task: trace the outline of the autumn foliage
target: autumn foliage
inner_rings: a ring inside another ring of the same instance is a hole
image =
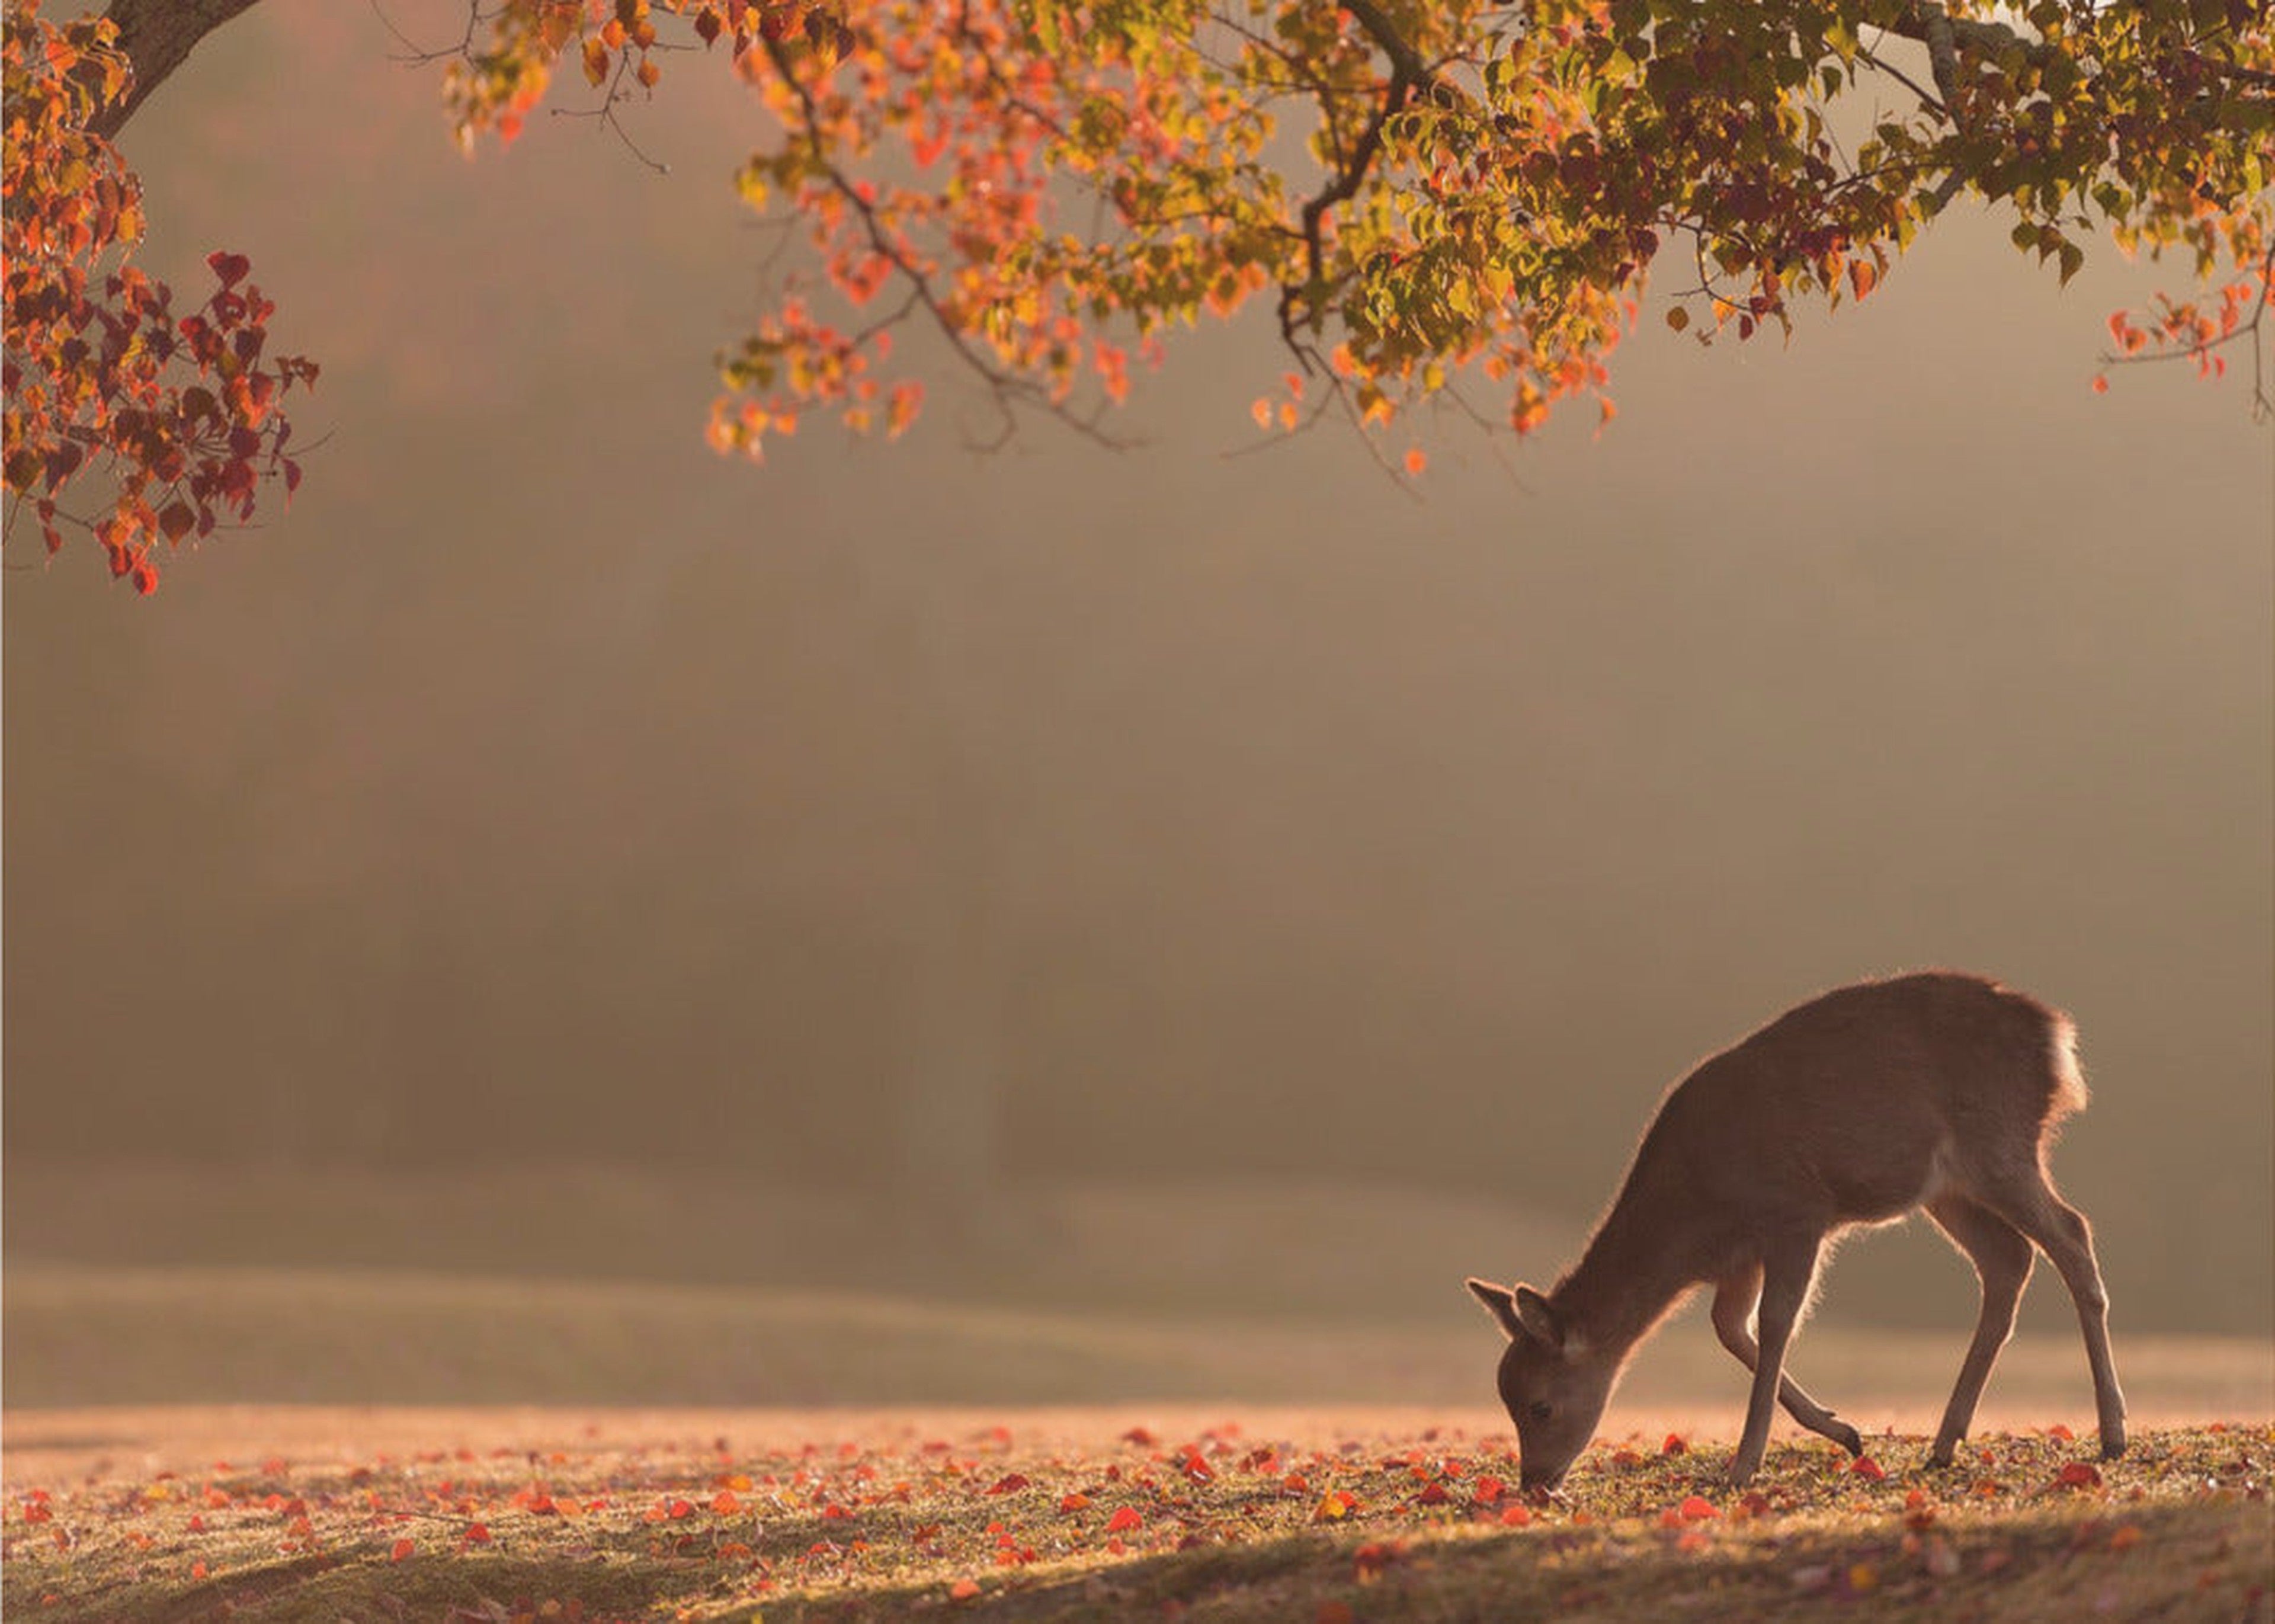
[[[103,548],[111,571],[147,593],[157,584],[157,545],[210,534],[220,522],[251,518],[263,482],[280,479],[289,495],[299,480],[283,404],[294,384],[313,384],[318,367],[299,356],[263,358],[272,304],[251,281],[245,255],[216,251],[206,260],[215,285],[193,307],[131,263],[145,229],[140,187],[113,145],[87,127],[97,110],[124,96],[132,70],[107,21],[88,19],[57,26],[38,17],[36,4],[10,4],[5,38],[5,476],[11,531],[28,505],[49,553],[62,547],[66,523],[86,529]],[[99,491],[93,512],[67,512],[66,495]]]
[[[2235,345],[2260,369],[2275,262],[2275,31],[2253,0],[2038,0],[2017,8],[1958,0],[503,0],[445,57],[449,111],[462,143],[514,139],[543,101],[626,130],[642,98],[699,64],[724,63],[766,110],[769,134],[738,170],[744,205],[799,228],[812,253],[777,276],[765,313],[726,354],[708,434],[720,449],[753,455],[819,412],[858,432],[901,433],[921,408],[922,384],[896,335],[917,327],[982,384],[1009,427],[1026,410],[1093,432],[1173,334],[1263,305],[1289,358],[1254,413],[1274,433],[1338,412],[1372,436],[1432,401],[1528,434],[1576,396],[1609,418],[1606,361],[1653,288],[1675,329],[1742,339],[1875,293],[1929,220],[1961,198],[2003,215],[2015,245],[2067,283],[2097,243],[2176,260],[2195,290],[2112,320],[2110,364],[2181,358],[2218,374]],[[264,479],[295,480],[277,405],[308,363],[261,360],[268,308],[232,255],[214,261],[222,286],[192,314],[123,263],[142,228],[133,178],[85,123],[128,70],[99,23],[49,26],[31,0],[8,0],[9,489],[52,530],[64,494],[97,462],[118,491],[91,525],[119,570],[147,584],[151,545],[249,515]]]

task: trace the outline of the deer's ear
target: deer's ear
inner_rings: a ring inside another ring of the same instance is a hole
[[[1470,1277],[1465,1282],[1466,1288],[1485,1308],[1512,1341],[1525,1333],[1515,1301],[1515,1295],[1513,1288]]]
[[[1518,1284],[1512,1292],[1514,1315],[1523,1333],[1549,1348],[1561,1349],[1565,1341],[1564,1328],[1553,1306],[1544,1295],[1528,1285]]]

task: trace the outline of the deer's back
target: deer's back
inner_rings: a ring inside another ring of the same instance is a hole
[[[1832,1221],[1876,1221],[1908,1212],[1981,1156],[2034,1155],[2047,1122],[2062,1108],[2082,1101],[2067,1059],[2068,1021],[2035,1001],[1977,977],[1938,971],[1846,986],[1804,1003],[1698,1066],[1668,1093],[1637,1157],[1721,1209],[1757,1210],[1766,1221],[1789,1212]]]

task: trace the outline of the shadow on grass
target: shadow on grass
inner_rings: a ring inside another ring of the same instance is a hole
[[[1843,1620],[1932,1620],[1941,1624],[2067,1624],[2084,1617],[2261,1624],[2269,1618],[2275,1535],[2266,1502],[2236,1499],[2122,1508],[2054,1504],[1924,1536],[1884,1522],[1868,1530],[1765,1530],[1757,1537],[1704,1539],[1685,1550],[1680,1530],[1627,1528],[1463,1530],[1431,1542],[1312,1533],[1162,1554],[1078,1575],[993,1590],[957,1605],[935,1583],[836,1600],[805,1598],[766,1608],[768,1621],[883,1620],[934,1611],[994,1620],[1577,1620],[1822,1619],[1832,1606]]]
[[[437,1554],[390,1561],[383,1555],[329,1553],[244,1568],[189,1583],[139,1582],[39,1607],[34,1598],[9,1597],[9,1616],[72,1621],[132,1620],[154,1624],[217,1624],[220,1620],[325,1620],[362,1624],[367,1620],[503,1620],[533,1615],[548,1602],[559,1605],[548,1617],[579,1616],[590,1624],[647,1616],[660,1604],[687,1604],[711,1588],[719,1570],[714,1565],[654,1559],[470,1557]]]

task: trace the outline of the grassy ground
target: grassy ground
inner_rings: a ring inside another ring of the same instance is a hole
[[[1820,1440],[1782,1440],[1748,1495],[1721,1484],[1727,1446],[1704,1435],[1641,1431],[1599,1440],[1556,1504],[1520,1501],[1505,1428],[1477,1415],[1434,1425],[1409,1412],[1147,1412],[1129,1407],[1062,1413],[616,1415],[96,1412],[10,1416],[0,1601],[10,1619],[892,1619],[928,1613],[1004,1619],[1544,1620],[2177,1620],[2266,1624],[2275,1563],[2267,1481],[2275,1466],[2275,1430],[2260,1422],[2147,1431],[2122,1462],[2104,1464],[2060,1429],[1980,1437],[1950,1471],[1925,1469],[1919,1438],[1874,1438],[1863,1469]],[[233,1433],[252,1452],[207,1455]]]

